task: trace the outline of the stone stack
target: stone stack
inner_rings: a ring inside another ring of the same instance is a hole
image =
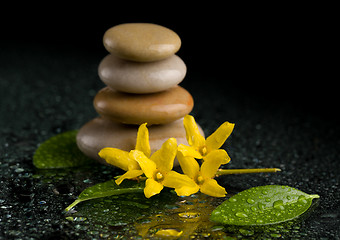
[[[100,116],[90,121],[81,128],[77,136],[77,144],[81,151],[90,157],[104,163],[106,162],[98,156],[98,152],[105,147],[113,147],[128,151],[135,148],[138,125],[147,122],[149,131],[151,152],[156,151],[170,137],[176,138],[178,143],[188,144],[182,118],[193,109],[193,99],[190,93],[178,85],[184,78],[186,74],[186,65],[175,53],[179,50],[181,43],[179,36],[171,30],[160,25],[145,23],[129,23],[115,26],[107,30],[103,38],[104,47],[110,52],[101,62],[98,69],[99,77],[107,86],[100,90],[94,98],[94,107]]]

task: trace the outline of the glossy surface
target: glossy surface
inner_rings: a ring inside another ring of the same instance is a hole
[[[94,99],[94,107],[97,112],[104,117],[119,122],[129,124],[141,124],[147,122],[148,125],[155,124],[162,124],[169,123],[183,117],[189,113],[190,113],[193,107],[193,99],[190,93],[180,86],[176,86],[166,91],[150,94],[129,94],[115,91],[108,87],[104,88],[98,92]]]
[[[213,227],[208,218],[214,207],[226,199],[209,197],[203,194],[180,198],[170,191],[152,199],[146,199],[143,194],[112,197],[101,201],[93,200],[79,204],[74,214],[68,216],[62,211],[86,188],[98,183],[107,181],[124,172],[119,169],[99,164],[85,168],[75,168],[43,171],[35,168],[32,162],[32,157],[39,144],[59,133],[82,127],[85,123],[97,116],[91,105],[95,94],[104,85],[97,77],[98,60],[104,58],[102,50],[93,56],[91,43],[85,50],[76,46],[68,48],[63,45],[47,45],[46,38],[41,38],[41,43],[3,44],[0,56],[0,99],[2,104],[0,110],[1,193],[0,202],[1,208],[0,235],[2,239],[84,239],[145,238],[154,239],[156,230],[167,228],[183,230],[182,239],[241,239],[240,232],[234,234],[226,233],[220,224]],[[254,68],[262,69],[263,61],[247,61],[241,67],[248,70],[240,81],[228,81],[228,88],[221,87],[221,78],[219,74],[206,76],[207,69],[189,68],[190,76],[195,81],[183,81],[184,86],[192,93],[195,100],[194,115],[197,122],[201,124],[208,136],[225,120],[237,123],[233,133],[224,146],[232,159],[226,169],[269,167],[281,167],[283,172],[272,174],[245,174],[219,177],[218,181],[231,195],[252,187],[271,184],[291,186],[306,192],[320,194],[319,206],[300,224],[266,233],[256,233],[247,239],[339,239],[340,176],[339,145],[340,127],[337,111],[337,98],[329,84],[318,85],[318,90],[327,90],[327,97],[315,97],[314,92],[306,91],[306,86],[288,95],[274,89],[270,91],[257,83],[249,85],[247,79],[254,78]],[[273,49],[267,42],[254,39],[265,55],[273,56],[270,60],[282,66],[279,71],[294,75],[285,64],[287,59],[271,54]],[[302,69],[298,73],[311,78],[315,72],[308,72]],[[297,59],[309,62],[310,55]],[[194,65],[194,58],[190,57],[186,63]],[[271,233],[282,234],[282,238],[272,237]],[[298,53],[300,44],[291,50]],[[286,38],[277,42],[284,46]],[[267,81],[276,75],[272,72],[268,79],[264,76]],[[243,49],[241,43],[234,49]],[[284,89],[291,85],[281,84]],[[202,213],[195,218],[194,212]],[[264,36],[269,39],[272,32]],[[288,83],[294,80],[287,77]],[[216,237],[217,232],[224,235]],[[209,56],[208,51],[201,51]],[[139,237],[139,232],[146,235]]]
[[[103,38],[103,43],[105,47],[110,53],[114,54],[120,58],[133,61],[144,62],[148,62],[160,60],[168,57],[176,53],[179,49],[181,45],[181,41],[178,35],[170,29],[159,25],[147,23],[128,23],[114,26],[106,31]]]
[[[121,124],[99,117],[98,117],[85,124],[79,131],[77,138],[77,144],[79,148],[83,153],[92,158],[97,160],[102,163],[106,164],[106,162],[98,156],[98,152],[103,148],[110,147],[118,148],[127,151],[129,151],[135,148],[138,126]],[[149,137],[151,152],[152,153],[159,149],[168,138],[173,137],[177,139],[177,143],[188,145],[186,138],[186,134],[183,125],[183,120],[181,119],[165,125],[156,125],[148,126],[149,132]],[[204,134],[201,128],[199,127],[202,134]],[[177,159],[174,164],[178,165]]]
[[[186,74],[186,66],[182,59],[176,55],[171,56],[163,60],[152,62],[144,63],[128,61],[119,58],[109,53],[101,62],[98,68],[98,73],[101,80],[107,85],[116,90],[131,93],[150,93],[163,91],[180,83],[184,78]]]

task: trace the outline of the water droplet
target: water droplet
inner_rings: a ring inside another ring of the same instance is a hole
[[[85,183],[92,183],[92,180],[90,179],[86,179],[82,181]]]
[[[272,200],[270,198],[266,198],[265,200],[266,202],[270,202]]]
[[[213,226],[211,229],[212,232],[217,232],[225,230],[224,229],[224,227],[222,226]]]
[[[74,221],[74,218],[70,216],[65,218],[65,219],[69,221]]]
[[[243,228],[239,229],[239,232],[244,236],[253,236],[254,235],[254,231],[249,229],[241,229]]]
[[[194,219],[199,217],[200,215],[200,213],[196,212],[186,212],[182,213],[179,213],[178,215],[183,218],[190,219]]]
[[[256,207],[252,206],[251,209],[252,211],[256,212],[258,209]]]
[[[107,238],[111,235],[110,234],[106,233],[100,233],[99,237],[100,236],[102,238]]]
[[[255,202],[255,200],[250,198],[248,198],[247,201],[247,203],[252,204],[256,203]]]
[[[243,212],[237,212],[235,215],[238,217],[245,218],[249,216]]]
[[[281,236],[281,234],[275,233],[271,234],[270,235],[270,236],[276,238],[280,238]]]
[[[307,202],[307,201],[305,197],[306,196],[300,195],[302,196],[299,196],[298,200],[300,203],[304,203],[305,205]]]
[[[236,202],[238,200],[235,198],[230,198],[229,201],[232,202]]]
[[[179,207],[175,205],[170,205],[166,204],[165,207],[167,209],[172,209],[170,210],[174,209],[178,209]]]
[[[261,203],[258,203],[258,206],[260,210],[264,210],[265,209],[265,205]]]
[[[17,173],[20,173],[26,171],[22,168],[18,168],[14,171]]]
[[[243,209],[245,213],[249,213],[251,211],[247,208],[245,208]]]
[[[86,221],[88,219],[85,217],[77,217],[73,220],[80,222]]]
[[[282,200],[278,200],[274,202],[273,205],[274,208],[280,210],[284,210],[283,201]]]
[[[200,235],[204,238],[209,238],[211,234],[209,233],[203,233]]]
[[[255,223],[262,224],[263,222],[263,220],[259,219],[255,221],[257,222]]]
[[[269,193],[265,190],[263,190],[262,193],[263,195],[267,195]]]

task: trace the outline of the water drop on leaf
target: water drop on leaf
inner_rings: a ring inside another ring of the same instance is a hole
[[[275,224],[291,220],[299,216],[309,209],[314,198],[319,198],[319,195],[310,195],[289,186],[271,185],[266,186],[262,186],[249,189],[241,192],[231,198],[223,203],[214,210],[211,215],[211,220],[218,223],[245,226],[255,226],[271,224]],[[261,198],[265,192],[266,198]],[[233,221],[229,220],[233,217]],[[254,202],[250,200],[249,199],[255,200]],[[238,217],[235,219],[235,215]]]
[[[265,205],[263,203],[259,202],[258,205],[258,206],[260,210],[264,210],[265,209]]]
[[[238,216],[236,217],[245,218],[249,216],[243,212],[238,212],[234,215]]]
[[[258,209],[256,207],[252,206],[251,209],[252,211],[256,212]]]
[[[278,200],[274,202],[273,205],[274,208],[280,210],[284,210],[283,201],[284,200]]]
[[[239,229],[239,232],[244,236],[245,236],[249,237],[254,235],[254,231],[249,229],[241,229],[243,228]]]

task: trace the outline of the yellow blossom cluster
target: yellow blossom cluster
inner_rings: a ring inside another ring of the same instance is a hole
[[[129,152],[114,148],[104,148],[99,152],[99,156],[104,159],[110,164],[127,171],[115,181],[118,185],[125,179],[134,179],[144,174],[146,178],[144,193],[147,198],[157,194],[165,187],[174,188],[175,192],[180,196],[188,196],[200,191],[205,194],[216,197],[224,197],[226,193],[225,189],[217,183],[214,178],[220,166],[229,162],[230,158],[225,150],[220,149],[233,130],[234,124],[227,122],[223,123],[219,128],[206,139],[200,134],[197,125],[193,116],[189,115],[184,117],[183,122],[189,146],[181,144],[177,145],[177,140],[174,138],[170,138],[163,143],[162,147],[151,155],[149,140],[149,133],[145,123],[140,126],[137,133],[136,148]],[[173,170],[173,165],[176,155],[184,175]],[[200,166],[196,159],[203,159],[203,163]]]

